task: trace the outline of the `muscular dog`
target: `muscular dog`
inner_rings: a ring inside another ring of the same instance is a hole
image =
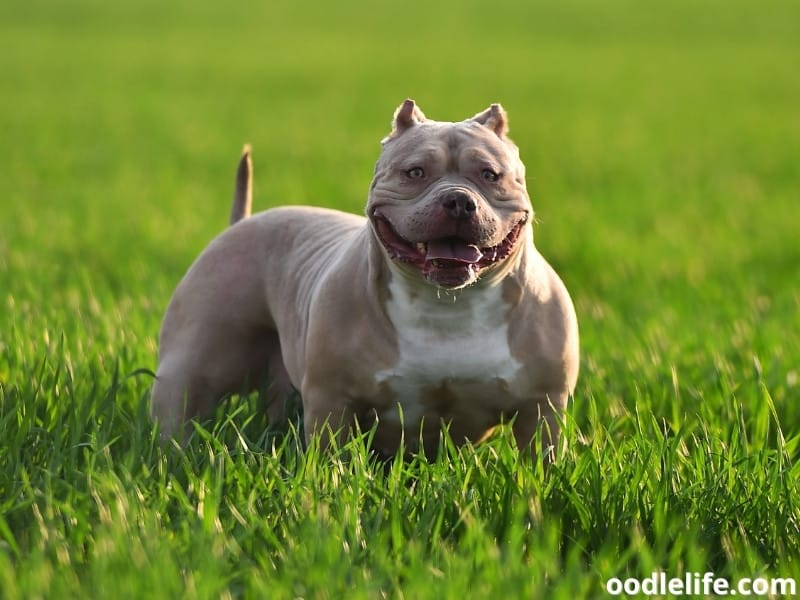
[[[271,417],[278,417],[285,397],[297,389],[302,397],[305,432],[347,431],[357,422],[363,430],[375,425],[374,448],[393,454],[404,439],[405,449],[434,448],[445,425],[454,440],[478,442],[502,422],[513,422],[513,432],[520,447],[528,446],[541,425],[546,451],[552,448],[559,434],[559,416],[575,386],[578,370],[578,327],[572,303],[563,282],[533,245],[532,211],[518,150],[508,137],[507,113],[497,104],[463,122],[429,121],[411,99],[396,110],[391,133],[382,141],[364,217],[312,207],[279,207],[249,217],[251,169],[249,152],[241,161],[231,225],[202,252],[175,290],[161,327],[158,371],[153,388],[151,410],[163,437],[182,436],[189,419],[208,416],[221,398],[267,381]]]

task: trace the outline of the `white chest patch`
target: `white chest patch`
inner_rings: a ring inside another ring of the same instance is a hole
[[[511,354],[508,341],[507,305],[503,300],[501,286],[481,288],[473,287],[454,292],[423,290],[417,296],[395,279],[390,285],[391,298],[387,304],[387,312],[395,327],[398,336],[399,360],[390,368],[376,373],[377,382],[389,385],[401,406],[405,423],[415,423],[425,416],[428,409],[422,401],[423,391],[440,385],[446,381],[478,382],[511,384],[522,365]],[[385,412],[382,417],[392,421],[398,418],[397,406],[391,406]]]

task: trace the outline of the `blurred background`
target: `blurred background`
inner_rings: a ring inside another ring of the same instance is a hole
[[[414,98],[430,118],[461,121],[499,100],[509,112],[511,132],[528,167],[528,185],[537,213],[536,242],[566,280],[581,315],[587,395],[601,385],[612,406],[630,390],[616,388],[614,369],[670,380],[670,367],[698,353],[713,357],[713,373],[753,368],[752,354],[771,375],[780,400],[796,385],[797,355],[786,349],[798,341],[800,106],[800,8],[791,0],[642,2],[630,0],[384,2],[278,2],[5,0],[0,7],[0,323],[6,348],[32,344],[23,354],[66,336],[66,347],[89,356],[114,357],[126,367],[154,366],[158,325],[172,289],[198,252],[225,227],[237,159],[243,142],[253,143],[255,167],[255,209],[300,202],[363,211],[374,162],[396,106],[406,97]]]

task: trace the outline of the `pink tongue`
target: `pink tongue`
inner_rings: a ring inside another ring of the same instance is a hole
[[[426,260],[442,259],[453,260],[469,264],[473,264],[479,262],[483,256],[479,248],[473,245],[469,245],[459,240],[437,240],[428,242]]]

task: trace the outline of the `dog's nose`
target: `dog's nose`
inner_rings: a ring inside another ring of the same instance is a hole
[[[449,216],[458,220],[465,220],[473,218],[477,211],[477,205],[474,199],[470,195],[463,191],[455,190],[446,193],[442,196],[441,201],[443,207]]]

